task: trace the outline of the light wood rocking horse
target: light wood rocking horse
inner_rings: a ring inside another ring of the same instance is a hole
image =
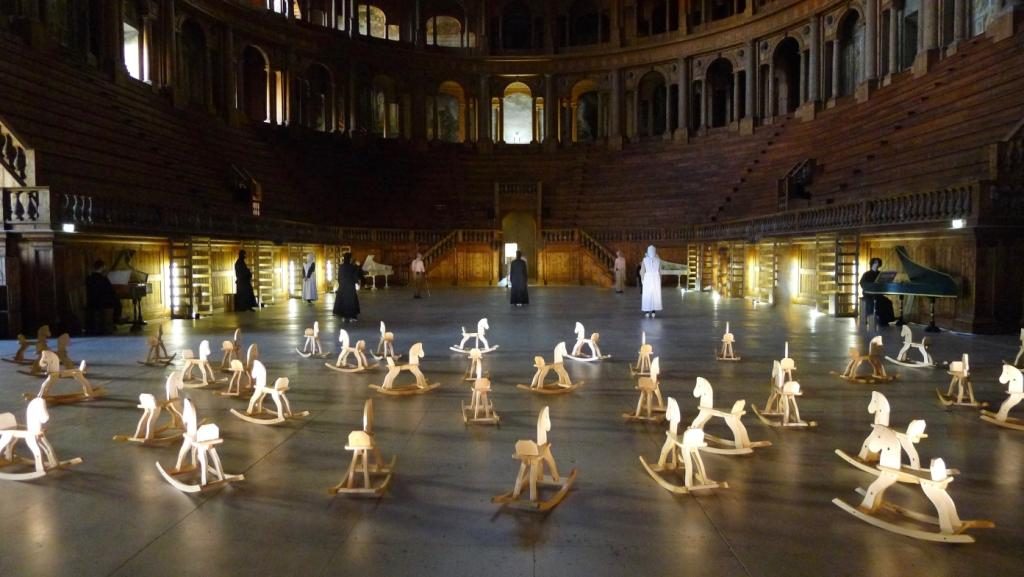
[[[162,325],[158,325],[156,334],[148,337],[147,341],[149,349],[145,361],[137,361],[144,366],[169,366],[175,358],[176,354],[168,355],[166,347],[163,341],[163,329]]]
[[[222,351],[223,355],[219,367],[221,371],[230,371],[231,361],[238,359],[242,348],[240,327],[235,329],[232,340],[226,340],[222,342]]]
[[[52,446],[46,436],[46,424],[50,420],[46,402],[43,398],[36,398],[29,402],[26,412],[26,424],[24,428],[18,426],[15,416],[11,413],[0,414],[0,480],[23,481],[41,478],[51,471],[76,465],[84,462],[80,457],[63,461],[59,460]],[[14,451],[19,440],[23,440],[32,454],[32,460],[17,456]],[[20,473],[12,472],[16,465],[34,465],[34,471]]]
[[[850,358],[843,372],[839,375],[842,379],[852,382],[871,384],[882,382],[890,382],[896,379],[897,375],[887,375],[883,361],[884,351],[882,336],[878,335],[870,340],[867,354],[862,354],[856,346],[848,348]],[[859,368],[866,363],[871,369],[871,373],[866,375],[859,373]]]
[[[582,385],[582,381],[573,384],[565,368],[563,357],[567,356],[565,343],[561,342],[555,347],[553,355],[553,363],[547,365],[542,356],[535,356],[534,361],[535,373],[530,385],[518,384],[517,388],[540,394],[562,394],[571,392]],[[556,382],[548,384],[544,381],[550,371],[554,371],[558,378]]]
[[[583,324],[577,321],[575,328],[576,341],[571,354],[565,355],[570,359],[583,362],[590,362],[599,361],[610,358],[612,355],[602,355],[599,344],[600,334],[595,332],[591,334],[590,338],[586,338]],[[585,346],[589,352],[589,355],[584,356],[583,352]]]
[[[1003,427],[1024,431],[1024,420],[1008,416],[1009,412],[1024,399],[1024,377],[1021,370],[1010,364],[1004,364],[999,382],[1008,385],[1008,396],[1002,403],[998,412],[993,412],[985,410],[981,410],[981,420]]]
[[[466,370],[464,374],[464,381],[474,381],[479,378],[489,377],[489,374],[483,370],[482,361],[483,357],[481,352],[475,349],[471,349],[467,357],[469,362]]]
[[[26,336],[19,334],[18,337],[19,347],[15,354],[12,358],[5,358],[4,360],[17,364],[28,365],[32,365],[31,371],[18,371],[27,374],[37,376],[41,373],[38,365],[44,351],[49,351],[48,340],[51,336],[49,325],[41,325],[37,331],[37,337],[34,343],[29,342]],[[28,348],[31,344],[35,345],[36,359],[28,359],[25,354]]]
[[[501,345],[490,346],[486,336],[486,331],[490,329],[488,319],[483,317],[477,324],[477,329],[475,333],[466,331],[465,326],[461,327],[462,338],[459,344],[451,346],[450,350],[461,353],[467,354],[472,350],[478,350],[480,354],[486,354],[497,349]],[[467,343],[471,339],[475,340],[473,347],[469,349],[465,348]]]
[[[260,425],[276,425],[289,420],[303,418],[309,415],[308,411],[296,412],[292,411],[287,395],[289,388],[289,379],[285,377],[280,377],[275,380],[273,386],[267,386],[268,379],[265,366],[258,360],[254,362],[253,374],[255,386],[246,411],[243,413],[235,409],[229,411],[241,420]],[[276,408],[274,412],[266,410],[263,405],[265,400],[269,394]]]
[[[947,491],[948,485],[955,479],[948,472],[942,459],[934,459],[926,472],[909,472],[902,465],[903,447],[895,432],[886,427],[875,427],[878,435],[871,440],[869,450],[880,453],[879,464],[873,473],[878,478],[865,490],[858,487],[857,492],[864,496],[859,506],[853,506],[838,498],[832,500],[834,504],[862,521],[894,533],[917,539],[950,543],[972,543],[975,539],[964,532],[969,529],[995,527],[991,521],[966,521],[959,518],[955,505]],[[893,504],[884,499],[885,490],[898,482],[920,485],[923,492],[935,508],[936,517]],[[882,517],[883,512],[889,516],[894,516],[905,522],[896,523]]]
[[[352,431],[349,435],[345,449],[353,453],[350,465],[343,480],[329,490],[330,494],[343,494],[355,496],[380,496],[390,484],[397,459],[394,455],[389,463],[384,461],[376,444],[373,431],[373,399],[367,399],[364,405],[362,430]],[[357,486],[357,477],[362,477],[362,486]],[[374,477],[383,479],[374,482]]]
[[[690,428],[703,430],[707,423],[714,418],[721,418],[732,433],[734,439],[730,440],[710,435],[705,432],[704,439],[708,446],[702,449],[705,452],[727,455],[741,455],[754,453],[752,449],[771,446],[771,441],[751,441],[741,419],[744,414],[745,399],[736,401],[730,410],[726,411],[714,408],[714,394],[713,389],[709,381],[702,377],[697,377],[693,393],[694,397],[699,399],[698,407],[699,412],[692,422]]]
[[[631,372],[634,376],[643,375],[649,375],[650,373],[653,354],[653,346],[646,342],[646,331],[642,332],[642,340],[636,363],[630,367]]]
[[[70,369],[75,367],[75,363],[71,358],[68,350],[70,345],[70,335],[67,333],[62,333],[57,340],[57,349],[55,352],[60,362],[62,367]],[[45,369],[41,366],[42,354],[43,351],[50,351],[47,343],[45,339],[42,340],[42,349],[39,349],[39,355],[28,370],[19,370],[18,372],[31,376],[41,376],[45,373]]]
[[[182,358],[184,362],[183,369],[183,380],[185,387],[190,389],[206,387],[217,382],[214,372],[209,360],[209,357],[211,353],[209,341],[204,339],[199,346],[199,356],[197,357],[191,349],[186,349],[182,351]],[[200,374],[201,382],[195,382],[192,376],[192,371],[197,368]]]
[[[800,416],[797,397],[802,396],[802,389],[798,382],[786,379],[787,374],[780,361],[773,361],[772,383],[768,399],[763,409],[759,409],[756,405],[750,405],[757,417],[764,423],[772,427],[793,428],[808,428],[817,426],[816,421],[803,421]]]
[[[195,407],[189,399],[185,399],[182,412],[185,429],[182,443],[174,469],[166,470],[160,462],[156,462],[156,466],[162,477],[175,488],[186,493],[195,493],[222,487],[232,482],[244,480],[244,474],[232,475],[224,473],[222,463],[216,447],[223,443],[217,424],[199,424]],[[188,475],[194,481],[190,483],[179,479]],[[198,483],[194,474],[198,467],[199,474]],[[185,457],[189,457],[189,464],[185,466]]]
[[[538,512],[546,512],[555,507],[565,498],[576,478],[578,472],[574,468],[565,479],[559,475],[548,437],[551,426],[549,408],[545,407],[538,416],[536,441],[530,440],[520,440],[516,442],[514,458],[521,462],[512,492],[492,497],[492,502],[507,506]],[[540,491],[541,487],[552,487],[558,490],[545,500],[541,498]],[[525,486],[529,487],[529,501],[521,500],[521,495]]]
[[[784,343],[784,354],[782,359],[778,362],[780,367],[784,374],[785,381],[793,381],[796,370],[795,361],[790,357],[789,352],[788,341]]]
[[[500,425],[500,418],[494,409],[493,403],[489,397],[491,390],[491,380],[485,377],[480,377],[475,380],[471,388],[471,396],[470,403],[461,402],[462,415],[465,424],[477,424]]]
[[[380,326],[380,339],[376,351],[373,355],[376,360],[382,360],[388,358],[392,358],[397,361],[402,355],[395,355],[394,342],[395,338],[393,333],[386,330],[385,322],[381,321]]]
[[[305,329],[304,333],[305,341],[302,350],[296,349],[297,353],[304,358],[309,358],[315,356],[319,358],[323,358],[328,356],[324,351],[319,337],[320,333],[319,322],[315,321],[313,327]]]
[[[976,401],[970,376],[969,355],[965,353],[960,361],[951,362],[947,373],[952,377],[947,391],[944,395],[939,389],[935,390],[941,404],[947,407],[954,406],[962,406],[976,408],[988,407],[988,403]]]
[[[913,333],[909,325],[903,325],[901,329],[901,337],[903,340],[903,344],[895,359],[886,355],[885,359],[892,363],[907,367],[922,368],[931,368],[937,366],[929,351],[930,344],[927,337],[923,337],[920,342],[913,342]],[[911,359],[909,355],[912,350],[917,350],[921,357],[921,360],[917,361]]]
[[[147,393],[140,394],[138,408],[144,411],[133,435],[117,435],[113,436],[114,441],[135,443],[145,445],[162,445],[180,439],[184,432],[184,425],[182,412],[178,405],[181,403],[180,393],[183,388],[182,375],[181,371],[173,371],[167,378],[165,384],[165,401],[157,401],[154,395]],[[162,426],[158,426],[159,418],[165,409],[170,416],[170,422]]]
[[[725,332],[721,340],[721,347],[716,356],[716,360],[723,361],[740,361],[742,358],[735,355],[734,350],[735,336],[730,330],[729,322],[727,322]]]
[[[253,384],[253,379],[252,372],[254,364],[259,359],[259,349],[257,343],[251,343],[248,348],[245,363],[238,359],[232,359],[229,369],[231,376],[228,381],[228,385],[225,390],[217,392],[218,396],[239,397],[252,390]]]
[[[877,467],[880,457],[879,453],[871,449],[874,441],[884,434],[889,434],[883,430],[891,430],[896,436],[903,450],[909,461],[909,465],[904,465],[902,469],[911,474],[927,474],[929,470],[921,468],[921,460],[915,445],[928,436],[924,433],[926,426],[925,420],[914,420],[909,423],[905,432],[899,432],[889,426],[890,406],[886,397],[881,393],[873,391],[868,408],[868,412],[874,415],[872,430],[863,443],[860,452],[854,457],[839,449],[834,452],[841,458],[854,467],[870,474],[877,474]],[[957,469],[948,469],[949,475],[960,474]]]
[[[679,435],[679,425],[681,421],[681,414],[677,401],[670,397],[667,401],[667,409],[666,414],[670,425],[656,465],[649,464],[642,455],[638,458],[647,473],[663,488],[675,494],[685,494],[695,491],[728,488],[728,483],[711,480],[708,476],[700,452],[707,447],[702,430],[690,428]],[[667,477],[671,474],[675,479]]]
[[[18,348],[13,357],[7,357],[3,358],[4,361],[16,364],[23,364],[21,365],[33,364],[34,361],[26,358],[25,354],[32,343],[25,335],[19,333],[17,336]]]
[[[638,377],[636,388],[640,393],[634,413],[623,413],[623,418],[632,421],[659,422],[664,420],[665,407],[660,389],[659,379],[660,375],[660,357],[655,357],[650,363],[648,375]]]
[[[93,387],[85,375],[87,368],[86,363],[83,359],[78,368],[62,369],[59,359],[53,351],[46,350],[41,352],[40,365],[47,376],[37,394],[25,393],[23,396],[26,401],[36,397],[45,399],[48,405],[70,404],[79,402],[95,400],[106,395],[106,390],[101,387]],[[81,392],[65,394],[51,394],[51,389],[56,382],[67,378],[72,379],[81,386]]]
[[[395,357],[386,357],[388,370],[382,385],[371,384],[369,387],[383,394],[394,396],[400,396],[424,394],[439,387],[440,383],[429,383],[420,369],[420,361],[424,355],[422,343],[416,343],[409,349],[409,364],[397,365]],[[403,372],[408,372],[415,377],[415,384],[395,388],[394,383],[395,379]]]
[[[339,329],[339,335],[340,351],[335,364],[325,363],[326,367],[339,372],[348,373],[360,372],[371,369],[376,368],[378,364],[369,364],[365,351],[366,345],[364,340],[359,340],[353,348],[350,344],[350,339],[349,335],[345,329]],[[356,365],[351,365],[347,362],[350,355],[354,357]]]

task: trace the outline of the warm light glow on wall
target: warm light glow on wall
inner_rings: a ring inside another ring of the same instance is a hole
[[[795,258],[791,260],[789,276],[789,286],[791,295],[795,295],[799,293],[800,283],[800,271],[798,259]]]
[[[178,285],[178,268],[176,264],[172,262],[170,269],[170,281],[171,301],[172,307],[177,308],[180,304],[180,289]]]
[[[329,258],[326,263],[326,269],[325,274],[327,282],[329,283],[333,281],[333,263]]]

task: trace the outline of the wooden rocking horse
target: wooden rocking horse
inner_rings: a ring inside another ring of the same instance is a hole
[[[183,380],[186,388],[201,388],[209,386],[217,381],[212,367],[209,360],[211,352],[208,340],[202,340],[199,346],[199,355],[197,358],[191,349],[186,349],[182,351],[182,358],[184,362],[183,369]],[[198,368],[202,382],[194,382],[192,375],[192,371]]]
[[[546,512],[558,505],[566,496],[577,476],[577,472],[574,468],[565,479],[559,475],[547,436],[551,428],[549,408],[545,407],[538,416],[536,441],[530,440],[520,440],[516,442],[514,458],[521,462],[514,486],[511,492],[493,497],[492,502],[507,506],[538,512]],[[552,487],[558,490],[546,499],[541,499],[540,487]],[[524,501],[520,499],[524,486],[529,487],[529,501]]]
[[[553,363],[547,365],[542,356],[535,356],[534,361],[535,373],[530,385],[518,384],[517,388],[540,394],[562,394],[570,392],[582,385],[582,381],[576,383],[572,382],[565,368],[564,358],[567,354],[565,342],[561,342],[555,347],[553,355]],[[549,384],[545,382],[546,376],[553,370],[558,377],[557,382]]]
[[[471,349],[467,357],[469,362],[466,370],[464,374],[464,380],[469,381],[474,381],[479,378],[487,377],[490,375],[482,369],[482,353],[475,349]]]
[[[780,361],[773,361],[772,382],[769,397],[763,409],[758,409],[757,405],[751,405],[752,410],[761,421],[770,426],[786,428],[790,427],[801,428],[815,427],[817,423],[813,421],[805,421],[801,419],[797,402],[797,397],[802,395],[802,389],[798,382],[786,379],[786,373]]]
[[[429,383],[420,369],[420,361],[424,355],[422,343],[416,343],[409,349],[409,364],[397,365],[395,357],[387,357],[388,371],[382,385],[371,384],[370,388],[374,389],[383,394],[394,396],[399,396],[423,394],[440,387],[440,383]],[[394,384],[395,379],[403,372],[408,372],[416,378],[414,384],[396,388]]]
[[[46,402],[43,398],[36,398],[29,402],[26,412],[26,426],[22,428],[18,426],[15,416],[11,413],[0,414],[0,480],[23,481],[41,478],[51,471],[76,465],[82,463],[82,458],[76,458],[63,461],[59,460],[52,446],[46,436],[46,423],[50,420]],[[14,451],[19,440],[23,440],[32,454],[32,460],[17,456]],[[20,473],[12,472],[11,469],[25,464],[34,466],[34,470]]]
[[[789,352],[788,341],[784,343],[784,353],[783,357],[779,362],[779,368],[783,371],[784,377],[786,381],[793,381],[796,368],[794,359],[790,358]]]
[[[660,422],[664,420],[665,407],[659,385],[660,369],[660,357],[655,357],[650,364],[648,375],[638,377],[636,388],[640,393],[634,413],[623,413],[623,418],[633,421]]]
[[[234,475],[225,474],[216,446],[222,444],[218,426],[214,424],[199,425],[195,408],[189,399],[185,399],[182,412],[185,429],[182,444],[174,469],[166,470],[160,462],[156,462],[156,466],[162,477],[175,488],[186,493],[195,493],[222,487],[232,482],[244,480],[244,474]],[[191,483],[179,479],[187,476],[193,477]],[[198,480],[194,478],[197,468],[199,472]],[[189,457],[189,464],[185,466],[185,457]]]
[[[7,357],[3,358],[4,361],[16,364],[33,364],[34,361],[26,358],[25,354],[32,343],[24,334],[17,334],[18,348],[13,357]]]
[[[395,338],[393,333],[386,330],[385,322],[381,321],[380,326],[380,339],[376,351],[373,355],[376,360],[382,360],[386,358],[392,358],[397,361],[402,355],[395,355],[394,342]]]
[[[228,381],[228,385],[225,390],[217,392],[218,396],[239,397],[243,394],[253,389],[253,382],[252,369],[259,356],[259,349],[257,344],[253,343],[248,347],[245,365],[238,359],[232,359],[229,369],[231,375]]]
[[[896,375],[887,375],[883,361],[884,351],[882,336],[878,335],[870,340],[867,354],[862,354],[856,346],[848,348],[850,358],[843,372],[839,375],[842,379],[852,382],[871,384],[882,382],[890,382],[896,379]],[[866,363],[871,369],[871,373],[866,375],[859,373],[859,368]]]
[[[1024,377],[1021,370],[1010,364],[1004,364],[999,382],[1008,385],[1008,397],[1003,401],[998,412],[994,413],[986,410],[981,410],[981,420],[1003,427],[1024,431],[1024,420],[1008,416],[1009,412],[1024,399]]]
[[[467,354],[472,350],[477,350],[482,354],[486,354],[497,349],[501,345],[490,346],[486,336],[486,331],[490,329],[487,317],[478,320],[476,333],[467,332],[464,326],[461,328],[462,338],[459,344],[450,347],[450,349],[456,352]],[[465,348],[467,343],[472,338],[474,341],[474,346],[469,349]]]
[[[705,452],[728,455],[736,455],[751,454],[754,448],[758,448],[772,446],[770,441],[750,441],[747,431],[741,420],[744,413],[745,400],[737,400],[730,410],[726,411],[714,408],[714,394],[713,389],[709,381],[702,377],[697,377],[693,393],[694,397],[699,399],[698,407],[699,412],[692,422],[690,428],[703,430],[707,423],[714,418],[721,418],[732,433],[734,439],[730,440],[710,435],[705,432],[704,439],[708,446],[702,449]]]
[[[376,444],[373,431],[373,399],[367,399],[364,405],[362,430],[352,431],[349,435],[345,449],[353,453],[351,462],[343,480],[329,490],[330,494],[343,494],[357,496],[380,496],[390,484],[397,458],[393,456],[389,464],[384,461]],[[357,476],[362,478],[362,486],[357,486]],[[374,477],[384,477],[378,481],[374,482]]]
[[[489,397],[491,390],[491,380],[485,377],[476,378],[471,388],[471,397],[470,404],[466,405],[464,401],[461,402],[462,414],[465,424],[478,424],[499,425],[500,418],[494,409],[493,403]]]
[[[920,342],[913,342],[913,333],[909,325],[903,325],[901,329],[901,337],[903,340],[903,344],[895,359],[886,355],[885,359],[892,363],[907,367],[922,368],[930,368],[936,366],[935,362],[929,351],[929,341],[927,337],[923,337]],[[909,355],[912,350],[917,350],[921,357],[921,360],[917,361],[911,359]]]
[[[182,375],[181,371],[173,371],[167,378],[165,384],[165,401],[157,401],[154,395],[147,393],[140,394],[138,408],[144,411],[133,435],[117,435],[113,436],[114,441],[135,443],[145,445],[162,445],[180,439],[184,432],[184,426],[182,412],[178,406],[181,400],[180,393],[183,388]],[[165,409],[170,416],[170,422],[162,426],[158,425],[160,416]]]
[[[576,342],[571,354],[565,355],[571,359],[583,362],[591,362],[598,361],[610,358],[612,355],[602,355],[599,344],[600,334],[595,332],[588,338],[586,338],[583,324],[577,321],[575,328]],[[586,357],[582,354],[585,346],[590,353]]]
[[[721,348],[716,356],[716,360],[723,361],[741,361],[740,357],[735,356],[734,350],[735,336],[730,331],[730,326],[727,321],[725,332],[721,340]]]
[[[638,352],[638,357],[636,363],[630,367],[631,372],[634,376],[650,374],[653,352],[653,346],[647,343],[645,330],[642,334],[642,339],[641,346]]]
[[[305,341],[302,350],[296,349],[297,353],[304,358],[309,358],[315,356],[321,358],[328,356],[323,350],[319,335],[320,333],[319,322],[315,321],[313,327],[305,329],[304,333]]]
[[[174,359],[176,355],[168,355],[163,339],[163,330],[162,325],[158,325],[156,334],[148,337],[147,341],[149,348],[145,361],[138,361],[140,364],[148,366],[169,366]]]
[[[681,421],[681,414],[677,401],[670,397],[667,401],[667,416],[669,427],[657,464],[651,466],[642,455],[638,458],[647,472],[662,488],[676,494],[685,494],[695,491],[728,488],[728,483],[711,480],[708,476],[700,452],[708,446],[704,441],[704,432],[700,429],[688,429],[680,436],[679,425]],[[673,475],[675,479],[667,478],[668,475]]]
[[[219,367],[221,371],[230,371],[231,361],[238,359],[242,348],[240,328],[236,328],[232,340],[226,340],[222,342],[222,351],[223,355]]]
[[[935,390],[941,404],[947,407],[954,406],[962,406],[980,408],[988,406],[987,402],[976,401],[970,376],[969,357],[965,352],[961,361],[950,362],[947,373],[952,377],[947,391],[944,395],[939,389]]]
[[[36,397],[45,399],[48,405],[70,404],[79,402],[95,400],[106,395],[106,391],[101,387],[93,387],[85,375],[87,369],[85,360],[81,361],[79,367],[70,369],[62,369],[61,364],[56,354],[52,351],[47,350],[41,352],[40,365],[47,376],[40,388],[38,394],[25,393],[23,396],[26,401]],[[81,386],[81,392],[66,394],[51,394],[50,390],[57,380],[71,378]]]
[[[903,447],[895,432],[886,427],[876,427],[878,435],[871,440],[869,450],[880,453],[879,464],[873,474],[878,477],[866,490],[858,488],[857,492],[865,497],[858,506],[851,506],[839,498],[833,499],[833,503],[845,511],[865,522],[888,531],[917,539],[950,543],[972,543],[975,539],[964,532],[969,529],[995,527],[991,521],[963,521],[957,514],[954,502],[947,492],[948,485],[955,479],[948,472],[942,459],[934,459],[926,472],[909,472],[902,465]],[[899,506],[884,500],[885,491],[897,482],[920,485],[926,497],[931,501],[937,515],[933,516]],[[900,524],[883,518],[883,514],[905,521]]]
[[[334,364],[325,363],[325,366],[333,370],[346,373],[350,373],[361,372],[370,369],[376,368],[378,364],[369,364],[365,351],[366,347],[365,341],[361,340],[357,342],[355,347],[350,346],[350,337],[345,329],[339,329],[339,336],[340,349],[338,358]],[[351,365],[347,362],[350,355],[354,357],[356,365]]]
[[[246,411],[243,413],[235,409],[229,411],[238,418],[251,423],[262,425],[276,425],[291,419],[303,418],[309,415],[308,411],[293,413],[287,395],[289,388],[289,379],[285,377],[280,377],[275,380],[273,386],[266,385],[268,380],[265,366],[258,360],[254,362],[253,374],[255,386]],[[266,410],[263,405],[265,400],[269,394],[276,408],[276,412]]]

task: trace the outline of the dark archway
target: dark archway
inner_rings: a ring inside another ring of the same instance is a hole
[[[838,29],[839,55],[839,96],[848,96],[854,93],[858,84],[863,80],[863,59],[865,35],[864,24],[857,11],[850,10],[842,21]]]
[[[650,71],[641,78],[638,88],[637,134],[642,137],[663,135],[667,129],[666,106],[667,95],[665,78],[660,72]]]
[[[309,68],[306,75],[308,93],[306,106],[307,114],[307,122],[309,127],[319,131],[329,131],[333,130],[332,121],[332,103],[331,77],[329,72],[322,64],[312,64]]]
[[[242,60],[242,110],[250,120],[261,122],[269,120],[268,65],[265,55],[257,48],[251,45],[243,49]]]
[[[774,84],[774,91],[773,98],[775,105],[775,113],[782,114],[787,114],[796,110],[800,103],[801,59],[799,44],[795,39],[790,37],[785,39],[777,46],[773,56]]]
[[[727,126],[732,120],[732,112],[734,84],[733,69],[731,62],[723,58],[719,58],[708,67],[707,76],[708,119],[710,128]]]
[[[206,101],[207,84],[206,53],[207,49],[205,35],[201,27],[194,21],[190,19],[182,23],[180,35],[180,60],[181,70],[179,76],[183,85],[182,89],[188,103],[197,106],[203,106]]]

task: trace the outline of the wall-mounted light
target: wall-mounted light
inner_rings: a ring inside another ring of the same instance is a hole
[[[76,231],[76,227],[74,223],[63,223],[62,226],[62,231],[65,233],[75,233]]]
[[[961,229],[965,227],[966,223],[964,219],[953,219],[951,225],[952,229]]]

